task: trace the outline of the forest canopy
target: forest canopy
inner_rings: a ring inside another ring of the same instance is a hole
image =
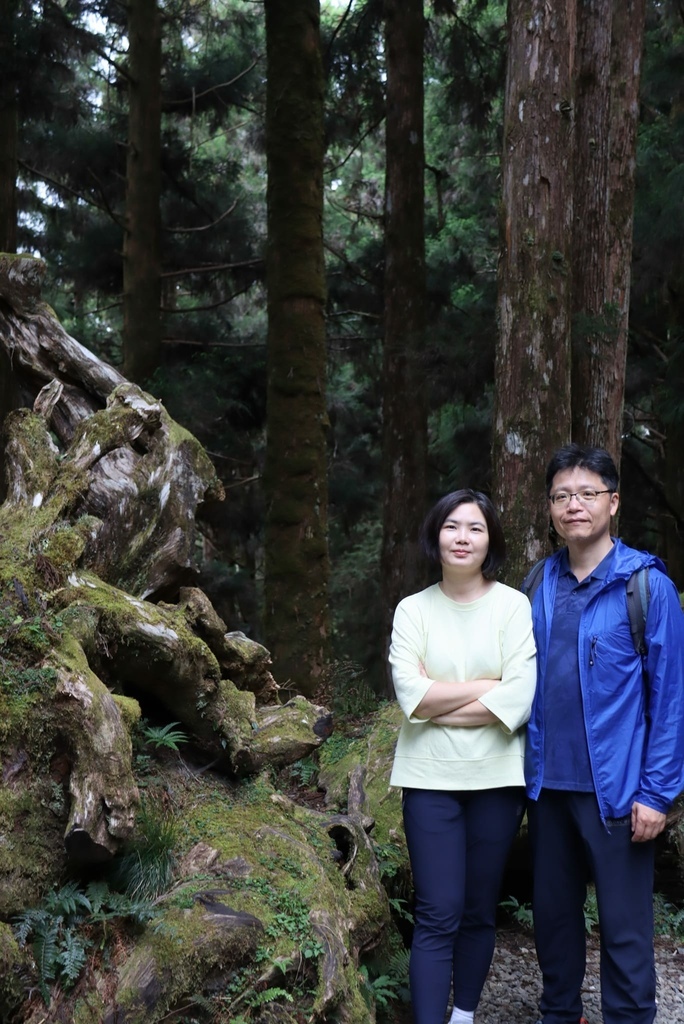
[[[267,122],[268,46],[264,6],[239,0],[139,3],[137,24],[117,2],[3,0],[1,131],[5,142],[0,170],[0,249],[37,254],[47,261],[46,296],[69,333],[151,392],[204,443],[230,498],[202,529],[201,581],[230,627],[266,643],[263,585],[269,559],[265,525],[273,512],[267,463],[280,465],[283,453],[268,450],[267,188],[270,139]],[[387,7],[376,0],[321,4],[321,191],[325,376],[323,401],[327,523],[321,523],[329,556],[327,655],[341,686],[361,669],[383,689],[381,664],[390,602],[400,595],[383,591],[391,558],[400,566],[405,590],[422,582],[424,570],[404,548],[431,498],[466,483],[496,493],[491,454],[494,405],[507,376],[506,362],[494,378],[500,315],[497,311],[505,73],[509,42],[505,3],[479,1],[423,4],[422,91],[424,150],[421,171],[424,235],[422,325],[404,382],[388,380],[401,369],[387,362],[394,309],[410,272],[393,285],[387,257],[410,246],[404,221],[387,241],[386,175],[401,175],[402,142],[389,153],[386,105],[388,90],[410,56],[388,38]],[[684,587],[681,531],[684,503],[680,464],[682,311],[682,18],[677,3],[647,3],[640,86],[627,366],[621,424],[623,495],[620,530],[627,540],[665,556],[674,579]],[[425,467],[422,489],[387,499],[389,401],[393,392],[423,403],[426,435],[403,472],[409,486],[419,464]],[[582,349],[588,317],[572,311],[573,352]],[[3,410],[23,401],[4,366]],[[552,423],[553,403],[541,433],[567,430]],[[301,15],[313,25],[319,5],[309,3]]]

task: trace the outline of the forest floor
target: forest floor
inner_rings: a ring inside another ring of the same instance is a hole
[[[475,1018],[475,1024],[535,1024],[539,1019],[538,1003],[541,990],[541,981],[531,933],[512,928],[499,930],[493,963]],[[684,940],[656,937],[656,963],[658,986],[658,1010],[656,1024],[680,1024],[684,1019]],[[595,932],[587,939],[587,970],[582,994],[585,1016],[589,1024],[601,1024],[599,968],[599,937]],[[413,1017],[409,1006],[395,1006],[386,1020],[392,1024],[413,1024]]]

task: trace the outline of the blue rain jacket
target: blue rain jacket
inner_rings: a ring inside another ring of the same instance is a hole
[[[588,603],[580,620],[578,639],[579,666],[584,719],[595,790],[603,822],[630,814],[634,800],[664,813],[684,787],[684,617],[677,592],[658,557],[633,549],[617,540],[612,564],[600,590]],[[544,678],[558,576],[560,552],[546,561],[543,581],[534,596],[533,611],[539,681],[527,730],[525,774],[529,798],[537,799],[543,785],[544,741]],[[649,566],[650,597],[645,630],[646,652],[644,673],[630,633],[626,601],[626,583],[634,569]]]

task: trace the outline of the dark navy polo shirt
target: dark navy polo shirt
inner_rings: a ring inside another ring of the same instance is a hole
[[[589,792],[594,790],[583,712],[579,670],[578,634],[581,614],[589,601],[601,587],[614,554],[614,546],[590,575],[579,583],[569,568],[567,549],[562,551],[553,615],[543,692],[544,708],[544,765],[543,788]]]

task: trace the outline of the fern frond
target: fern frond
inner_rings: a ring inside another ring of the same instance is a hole
[[[293,996],[286,990],[279,987],[271,987],[261,992],[256,993],[247,1000],[247,1004],[252,1008],[256,1008],[281,999],[285,999],[286,1001],[293,1002]]]
[[[64,987],[67,989],[73,986],[79,977],[87,959],[87,952],[88,940],[69,929],[63,937],[62,947],[57,957],[57,963],[61,969],[61,975],[65,983]]]
[[[98,915],[102,909],[108,902],[112,896],[112,892],[107,882],[99,881],[89,882],[86,888],[85,893],[90,905],[90,912],[94,915]]]
[[[49,993],[46,982],[54,981],[58,964],[59,945],[58,947],[59,928],[54,918],[48,918],[44,926],[35,932],[32,947],[38,975],[39,988],[45,1003],[49,1004]]]
[[[78,909],[90,912],[92,908],[86,895],[79,887],[78,882],[69,882],[59,890],[49,893],[44,900],[43,905],[46,911],[53,916],[65,915],[75,915]]]
[[[25,946],[29,936],[44,927],[50,915],[41,908],[30,908],[15,917],[14,931],[19,946]]]
[[[175,721],[163,726],[145,726],[141,730],[146,742],[158,749],[162,747],[177,751],[179,744],[188,743],[188,735],[181,729],[174,728],[182,723]]]
[[[391,977],[402,983],[407,983],[409,975],[410,949],[402,948],[394,952],[390,958],[388,965],[388,971]]]

